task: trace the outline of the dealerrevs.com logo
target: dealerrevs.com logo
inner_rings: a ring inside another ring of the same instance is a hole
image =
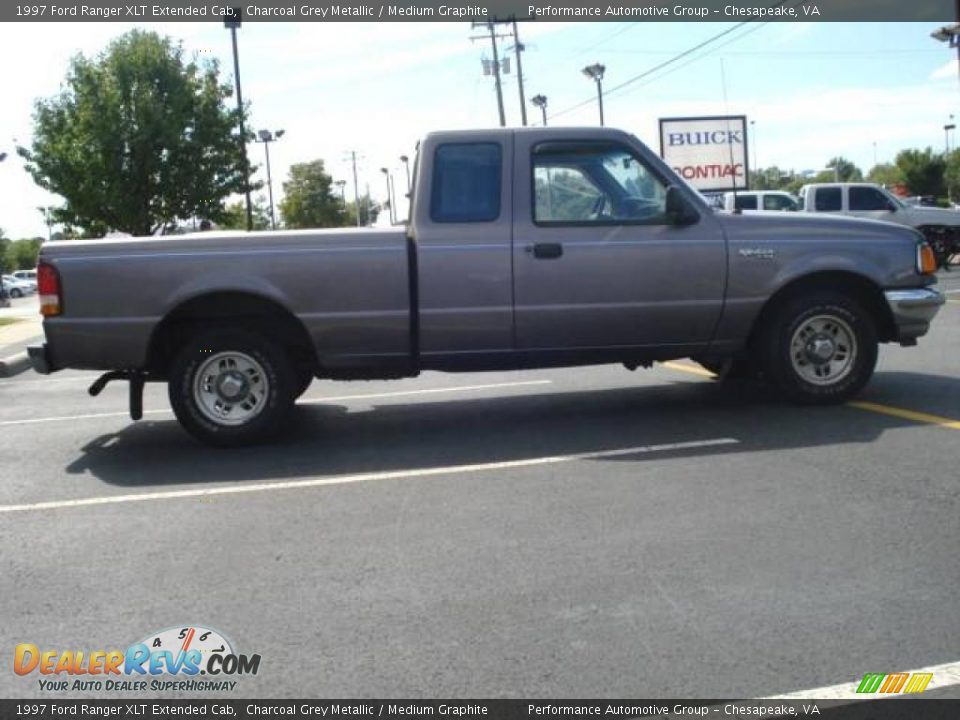
[[[167,629],[150,635],[124,650],[109,650],[43,649],[32,643],[19,643],[14,650],[14,672],[22,677],[36,675],[40,690],[52,692],[77,691],[227,691],[235,689],[237,681],[232,677],[257,674],[261,658],[259,654],[238,654],[229,640],[219,631],[199,626],[187,626]]]

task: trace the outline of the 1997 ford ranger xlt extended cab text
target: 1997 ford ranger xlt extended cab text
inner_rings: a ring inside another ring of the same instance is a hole
[[[46,344],[29,350],[37,372],[77,368],[109,371],[91,387],[92,395],[116,377],[130,381],[132,417],[140,417],[143,382],[166,381],[175,415],[190,433],[213,445],[234,445],[265,439],[282,427],[292,405],[314,377],[341,379],[400,378],[428,370],[459,371],[622,363],[631,369],[657,361],[690,356],[722,374],[759,375],[799,402],[824,403],[848,400],[868,382],[876,363],[878,341],[915,345],[944,300],[936,290],[931,249],[914,229],[875,221],[779,213],[744,215],[716,214],[636,137],[613,129],[540,128],[445,132],[428,135],[419,146],[409,225],[395,229],[288,231],[272,233],[203,233],[176,237],[47,243],[42,249],[38,271]]]

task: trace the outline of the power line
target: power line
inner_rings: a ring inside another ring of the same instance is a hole
[[[729,28],[676,55],[637,75],[630,78],[606,91],[608,96],[688,56],[739,29],[756,21],[748,20],[736,24]],[[553,114],[549,117],[555,118],[585,106],[593,102],[593,98],[590,98]],[[781,0],[768,7],[772,8],[779,7],[786,4],[788,0]],[[799,0],[793,4],[793,8],[803,4],[808,0]]]

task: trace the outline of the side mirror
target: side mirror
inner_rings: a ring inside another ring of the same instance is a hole
[[[676,186],[671,185],[667,187],[665,201],[665,213],[669,222],[676,225],[687,225],[695,223],[699,220],[699,215],[682,193]]]

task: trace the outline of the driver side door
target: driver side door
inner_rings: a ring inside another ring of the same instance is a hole
[[[515,322],[515,344],[518,350],[559,351],[655,347],[703,347],[711,340],[722,308],[726,265],[726,244],[720,225],[708,210],[701,210],[698,222],[678,226],[667,219],[665,201],[669,175],[637,146],[590,139],[538,142],[536,134],[517,134],[514,159],[517,194],[513,245]]]

